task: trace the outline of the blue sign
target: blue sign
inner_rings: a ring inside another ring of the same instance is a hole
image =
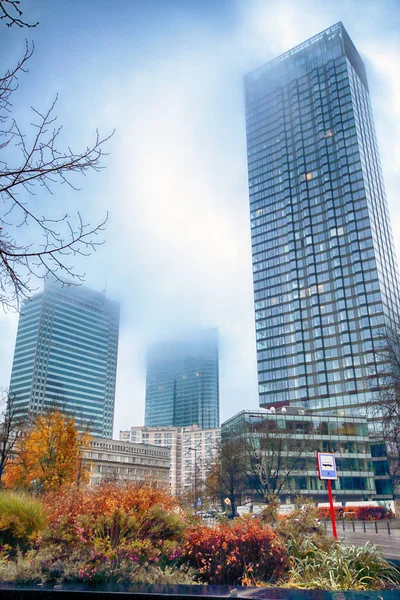
[[[197,505],[200,506],[201,506],[202,502],[201,503],[201,498],[198,498],[197,501]]]
[[[329,453],[317,452],[317,459],[318,475],[319,479],[324,480],[337,480],[337,471],[335,457],[333,453]]]

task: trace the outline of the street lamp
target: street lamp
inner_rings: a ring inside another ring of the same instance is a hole
[[[194,510],[196,510],[197,496],[197,453],[200,449],[192,447],[187,447],[189,451],[190,450],[195,452],[194,471]]]

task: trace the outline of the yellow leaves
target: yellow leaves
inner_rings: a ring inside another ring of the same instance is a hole
[[[47,491],[60,489],[65,483],[86,483],[88,479],[88,469],[83,462],[83,449],[89,445],[90,437],[87,433],[81,434],[77,431],[74,418],[63,414],[58,410],[52,410],[36,416],[32,428],[20,438],[17,450],[17,457],[8,467],[4,477],[5,487],[22,488],[34,488],[38,491]]]

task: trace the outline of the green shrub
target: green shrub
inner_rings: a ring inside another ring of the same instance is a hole
[[[294,539],[288,539],[288,549],[291,567],[286,580],[280,583],[285,587],[291,587],[303,589],[352,590],[378,590],[388,588],[398,587],[400,583],[400,578],[398,570],[383,558],[382,551],[375,546],[368,543],[364,547],[344,546],[336,542],[327,550],[323,550],[316,545],[315,541],[309,538],[304,540],[300,544]]]
[[[0,544],[4,546],[9,546],[15,550],[19,547],[26,550],[45,525],[46,519],[45,511],[40,501],[27,494],[17,493],[6,491],[0,491]]]
[[[0,575],[1,581],[22,584],[53,583],[83,583],[91,585],[124,584],[136,583],[147,584],[159,583],[164,584],[196,584],[194,570],[183,566],[171,565],[163,568],[157,564],[139,564],[128,554],[119,553],[109,556],[100,552],[93,552],[88,555],[81,552],[73,551],[68,555],[52,556],[47,548],[46,550],[30,550],[24,555],[19,551],[14,559],[0,563]]]
[[[299,497],[295,502],[295,510],[288,515],[280,518],[275,527],[275,531],[289,544],[293,551],[296,546],[300,546],[304,540],[309,539],[313,541],[317,547],[326,550],[330,548],[334,542],[332,538],[326,534],[325,530],[319,523],[317,510],[314,504],[311,500]]]

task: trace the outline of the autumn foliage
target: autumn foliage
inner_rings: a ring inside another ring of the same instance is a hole
[[[187,531],[183,557],[198,571],[200,578],[203,582],[217,584],[252,584],[254,580],[266,582],[274,581],[280,578],[286,569],[288,560],[284,542],[272,529],[269,525],[263,523],[259,520],[244,517],[229,523],[213,527],[199,526]]]
[[[48,522],[55,540],[59,536],[61,540],[77,543],[83,540],[103,536],[97,533],[103,528],[104,538],[110,537],[110,543],[113,547],[123,539],[138,538],[142,539],[149,538],[156,543],[160,538],[177,539],[177,530],[183,531],[183,520],[179,518],[176,500],[161,489],[144,484],[118,486],[113,483],[106,483],[94,489],[82,488],[75,486],[66,487],[57,492],[50,492],[42,498],[48,515]],[[168,519],[174,521],[174,526],[168,525]],[[158,532],[157,521],[159,526],[163,529]]]
[[[181,546],[187,525],[175,499],[161,489],[155,488],[148,484],[126,484],[120,487],[114,483],[107,483],[94,489],[71,487],[65,487],[58,492],[50,492],[41,498],[46,510],[48,526],[42,537],[40,542],[51,557],[48,567],[63,563],[67,555],[72,580],[94,583],[104,581],[129,581],[138,568],[147,569],[156,565],[160,570],[180,567]]]
[[[350,518],[354,518],[360,520],[371,521],[394,518],[393,512],[385,507],[379,506],[348,506],[344,507],[335,507],[335,516],[337,519]],[[329,507],[319,507],[317,510],[318,517],[321,519],[328,520],[330,519],[330,511]]]
[[[79,484],[88,482],[88,467],[83,464],[83,450],[90,442],[90,435],[79,433],[76,427],[74,417],[70,417],[57,410],[52,410],[36,416],[31,429],[27,431],[19,440],[15,459],[8,466],[4,476],[4,484],[6,488],[21,489],[34,489],[38,491],[59,490],[63,485],[74,483]]]

